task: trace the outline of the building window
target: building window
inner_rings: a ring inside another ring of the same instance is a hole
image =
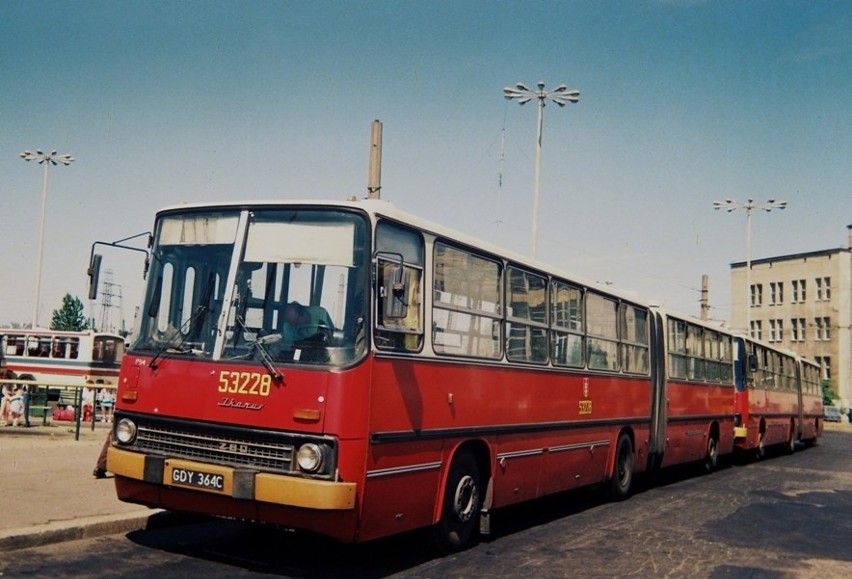
[[[759,307],[762,305],[763,289],[762,284],[752,284],[750,287],[750,307]]]
[[[769,289],[769,305],[779,305],[783,304],[783,282],[770,282]]]
[[[815,359],[820,368],[820,376],[822,380],[831,380],[831,361],[830,357],[824,357],[816,356]]]
[[[805,341],[805,326],[806,326],[804,318],[793,318],[790,320],[791,326],[791,342],[801,342]]]
[[[801,303],[805,302],[806,296],[806,281],[802,279],[803,280],[792,280],[791,283],[792,292],[791,303]]]
[[[769,340],[771,342],[778,342],[783,340],[783,320],[779,319],[770,319],[769,324],[770,333]]]
[[[760,320],[750,321],[750,337],[757,339],[762,339],[762,323]]]
[[[815,341],[830,341],[831,337],[830,322],[830,317],[818,317],[814,318],[815,334]]]
[[[831,298],[830,277],[826,277],[822,278],[815,278],[816,290],[816,301],[829,301]]]

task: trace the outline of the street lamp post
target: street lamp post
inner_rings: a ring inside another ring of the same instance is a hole
[[[742,203],[731,199],[727,199],[723,202],[715,201],[713,205],[715,210],[725,209],[729,213],[739,209],[745,209],[747,217],[747,246],[745,306],[746,310],[746,334],[752,337],[751,318],[751,269],[752,247],[752,213],[754,209],[762,209],[770,213],[774,209],[782,210],[786,208],[788,202],[771,199],[761,203],[757,203],[752,199],[748,199],[746,203]]]
[[[568,102],[575,103],[579,101],[580,91],[571,89],[564,85],[560,85],[551,91],[545,91],[545,82],[538,82],[537,86],[538,90],[532,90],[522,83],[518,83],[514,87],[505,87],[503,90],[505,98],[509,100],[518,99],[518,103],[522,106],[533,99],[538,99],[538,115],[534,191],[533,216],[531,246],[532,257],[537,258],[538,223],[540,196],[540,174],[542,139],[543,111],[547,100],[554,102],[561,108],[565,106]]]
[[[66,166],[75,160],[68,154],[59,155],[55,149],[47,155],[40,150],[33,152],[26,150],[20,154],[20,157],[27,161],[36,161],[44,166],[42,199],[39,242],[38,249],[35,288],[34,304],[31,324],[34,329],[38,324],[38,313],[40,298],[40,291],[44,236],[46,206],[48,181],[48,172],[50,165],[62,164]]]

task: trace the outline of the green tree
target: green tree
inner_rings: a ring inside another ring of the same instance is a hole
[[[833,405],[834,401],[839,398],[836,392],[832,389],[831,381],[826,379],[822,381],[821,386],[822,386],[823,400],[823,405]]]
[[[63,298],[61,308],[53,311],[50,329],[57,330],[76,331],[85,330],[89,328],[88,322],[83,313],[84,306],[80,299],[67,293]]]

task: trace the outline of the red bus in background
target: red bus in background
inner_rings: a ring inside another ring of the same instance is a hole
[[[662,393],[665,404],[666,442],[665,451],[660,464],[664,467],[704,459],[707,470],[717,468],[719,456],[731,453],[734,445],[734,375],[733,336],[728,332],[698,320],[664,315],[666,342],[660,345],[660,361],[665,363],[666,384]]]
[[[814,443],[822,433],[823,408],[818,366],[796,355],[749,338],[737,337],[737,341],[736,435],[736,447],[738,451],[754,453],[758,457],[764,457],[767,447],[783,445],[788,452],[794,452],[797,442]]]
[[[119,499],[151,506],[266,522],[320,533],[344,541],[363,541],[431,525],[437,545],[446,552],[462,548],[488,527],[491,510],[569,489],[603,483],[615,499],[627,498],[636,472],[700,460],[711,470],[734,445],[734,337],[727,332],[663,310],[398,211],[384,201],[286,202],[183,205],[158,212],[151,244],[151,265],[137,336],[122,361],[109,462]]]

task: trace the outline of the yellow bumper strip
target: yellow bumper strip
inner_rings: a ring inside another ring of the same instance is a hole
[[[110,446],[107,461],[107,469],[115,475],[180,488],[190,488],[197,491],[239,498],[251,498],[264,502],[320,510],[346,510],[354,508],[357,484],[353,483],[317,480],[267,473],[253,473],[253,488],[248,497],[241,496],[245,491],[236,492],[238,488],[245,488],[241,480],[235,484],[235,480],[245,478],[246,470],[179,459],[154,459],[149,457],[146,464],[146,455]],[[181,474],[188,472],[202,473],[208,477],[221,477],[215,489],[181,484]]]

